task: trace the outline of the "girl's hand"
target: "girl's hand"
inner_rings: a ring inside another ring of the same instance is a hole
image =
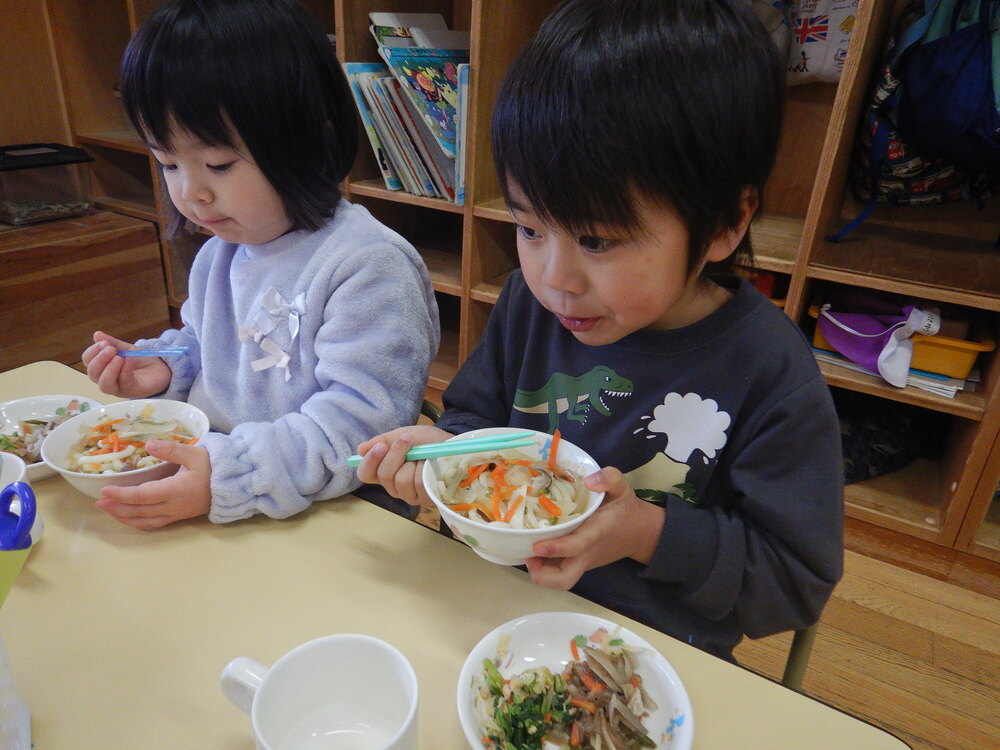
[[[125,398],[142,398],[162,392],[170,383],[171,371],[168,365],[158,357],[143,357],[125,358],[116,356],[117,351],[138,348],[127,342],[116,339],[99,331],[93,334],[94,343],[82,353],[82,360],[87,369],[88,377],[99,386],[102,392]]]
[[[431,505],[432,501],[426,492],[421,477],[423,461],[405,461],[406,452],[416,445],[438,442],[449,439],[452,434],[435,427],[423,425],[399,428],[367,440],[358,446],[358,453],[365,457],[357,470],[358,477],[364,482],[381,484],[390,494],[412,505]]]
[[[133,487],[105,487],[100,498],[96,501],[96,506],[123,523],[141,529],[157,528],[179,520],[206,515],[211,508],[211,466],[208,451],[202,447],[185,445],[171,440],[151,440],[146,443],[146,451],[157,458],[180,465],[178,472],[172,476]]]
[[[564,537],[536,542],[533,547],[534,556],[525,562],[532,581],[542,586],[557,589],[571,589],[586,571],[628,557],[644,564],[649,562],[656,549],[666,516],[664,508],[653,505],[638,498],[621,471],[607,467],[585,478],[586,485],[590,490],[606,492],[606,496],[600,508],[576,530]]]

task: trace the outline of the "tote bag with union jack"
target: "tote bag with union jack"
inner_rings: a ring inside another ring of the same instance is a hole
[[[848,45],[855,21],[858,0],[799,0],[785,3],[788,9],[791,38],[788,61],[787,84],[792,85],[816,82],[836,83],[839,79],[846,59]]]

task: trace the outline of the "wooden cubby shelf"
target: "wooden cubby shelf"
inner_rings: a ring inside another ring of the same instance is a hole
[[[905,0],[860,0],[841,81],[790,87],[777,160],[763,200],[764,214],[751,226],[757,269],[778,274],[789,284],[783,310],[809,337],[816,322],[807,311],[828,285],[839,284],[915,296],[971,309],[996,339],[1000,328],[1000,253],[992,246],[1000,232],[998,197],[989,198],[982,210],[972,203],[895,208],[881,207],[843,243],[824,239],[862,209],[851,195],[852,152],[872,76],[880,61],[891,27]],[[414,243],[429,268],[442,318],[442,344],[431,370],[430,386],[444,389],[477,342],[506,279],[517,266],[515,235],[495,177],[489,142],[490,115],[495,94],[508,65],[558,0],[299,0],[335,38],[340,62],[380,60],[368,27],[370,11],[441,12],[450,27],[472,33],[465,206],[387,190],[359,121],[359,157],[345,185],[345,195]],[[108,0],[96,13],[90,0],[26,0],[39,10],[33,16],[18,5],[18,23],[0,29],[0,43],[16,49],[23,39],[43,40],[47,55],[27,55],[30,82],[0,107],[0,125],[31,123],[45,138],[27,137],[25,126],[12,130],[22,142],[47,139],[81,144],[95,157],[92,171],[98,207],[157,222],[169,302],[174,316],[185,297],[188,270],[206,235],[164,236],[166,196],[160,193],[157,170],[115,96],[119,61],[129,37],[160,0]],[[984,352],[976,363],[981,376],[976,392],[962,392],[952,399],[912,388],[896,389],[876,377],[821,363],[821,371],[833,387],[924,410],[942,424],[933,452],[896,471],[846,487],[847,514],[870,525],[1000,562],[1000,505],[994,498],[1000,476],[1000,355]]]

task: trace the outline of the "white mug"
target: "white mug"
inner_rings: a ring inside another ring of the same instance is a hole
[[[225,667],[220,679],[222,691],[233,704],[250,715],[258,750],[415,750],[417,746],[417,720],[418,686],[414,670],[403,654],[390,644],[367,635],[351,634],[334,634],[307,642],[286,653],[269,668],[247,657],[236,658]]]

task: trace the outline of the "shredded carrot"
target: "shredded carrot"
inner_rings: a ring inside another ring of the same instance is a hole
[[[488,464],[484,463],[468,467],[467,471],[469,475],[457,485],[461,488],[468,488],[482,472],[487,468]]]
[[[125,421],[124,418],[118,418],[105,421],[91,428],[91,432],[101,432],[108,431],[112,425]]]
[[[544,510],[554,517],[558,517],[562,515],[562,509],[557,505],[546,495],[543,494],[538,496],[538,501]]]
[[[114,453],[121,450],[118,433],[117,431],[112,431],[110,436],[111,442],[111,446]]]
[[[574,721],[572,725],[570,737],[570,744],[573,746],[579,746],[580,742],[580,721]]]
[[[592,701],[576,696],[571,696],[570,701],[571,705],[584,709],[591,713],[596,712],[596,704]]]
[[[500,504],[506,495],[505,489],[509,491],[510,487],[505,480],[505,466],[498,463],[491,473],[491,477],[494,484],[492,496],[492,518],[497,521],[503,520],[500,511]]]
[[[633,687],[639,688],[641,684],[641,677],[637,674],[633,674],[629,681]]]
[[[571,639],[570,644],[571,653],[575,661],[579,661],[580,657],[579,653],[575,639]]]
[[[559,443],[561,439],[561,434],[558,428],[553,433],[548,459],[548,468],[554,471],[556,468],[556,460]]]
[[[599,692],[605,688],[605,684],[599,680],[590,675],[589,671],[583,670],[580,672],[581,680],[591,693],[595,693]]]
[[[511,503],[503,517],[503,522],[510,522],[519,506],[520,506],[524,499],[524,495],[520,495]]]

